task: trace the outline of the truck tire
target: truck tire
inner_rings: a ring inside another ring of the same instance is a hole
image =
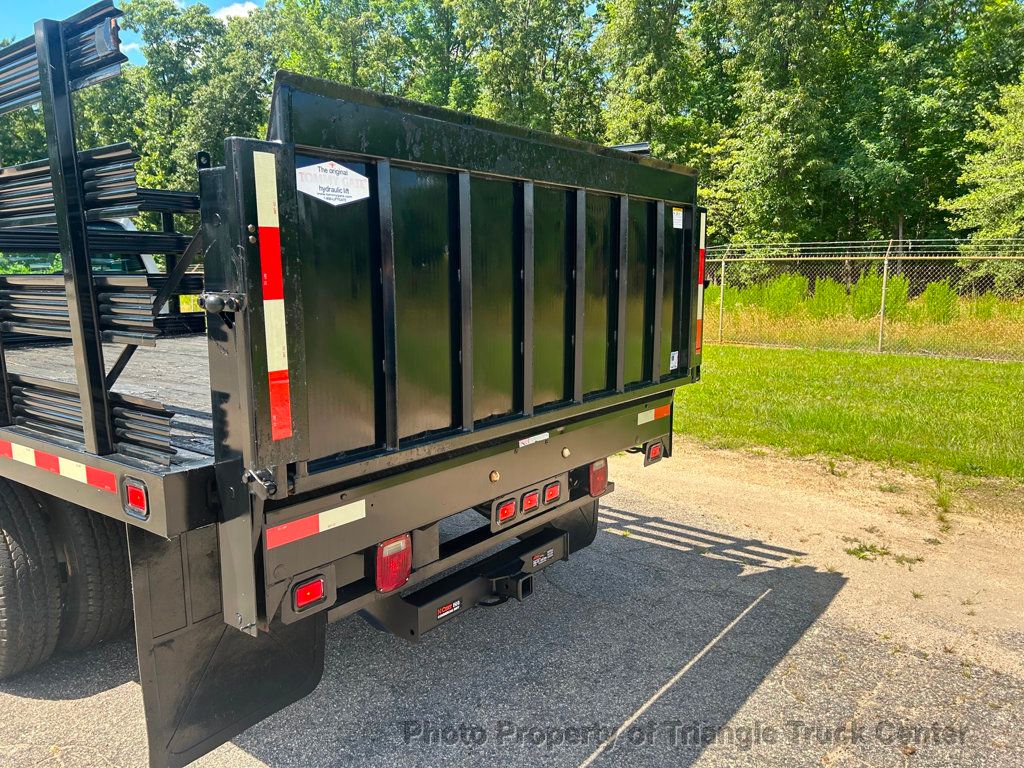
[[[69,503],[55,500],[50,507],[50,530],[62,575],[61,604],[61,626],[57,646],[60,650],[71,652],[85,650],[122,634],[132,622],[132,596],[125,527],[110,518]]]
[[[598,513],[599,501],[596,499],[591,502],[570,512],[548,524],[552,528],[565,531],[569,534],[568,550],[570,555],[583,549],[591,544],[596,537],[598,526]]]
[[[55,649],[60,629],[61,610],[60,599],[60,581],[57,562],[42,507],[33,494],[13,483],[0,478],[0,679],[6,679],[33,668],[49,658]]]

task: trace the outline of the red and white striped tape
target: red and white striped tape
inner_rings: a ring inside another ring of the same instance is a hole
[[[699,250],[699,264],[697,272],[697,312],[695,342],[695,353],[700,354],[702,346],[702,337],[704,309],[704,294],[706,243],[706,212],[702,211],[700,215]]]
[[[117,476],[112,472],[100,469],[69,459],[6,440],[0,440],[0,456],[59,475],[113,494],[118,494],[118,485]]]
[[[268,528],[266,532],[266,548],[270,550],[296,541],[301,540],[366,517],[366,500],[360,500],[327,511],[312,515],[287,523]]]
[[[671,407],[668,403],[656,408],[643,411],[638,413],[637,420],[638,425],[649,423],[656,420],[668,417],[671,413]]]
[[[271,426],[271,436],[274,441],[292,437],[292,425],[290,391],[281,245],[275,156],[271,153],[255,151],[253,155],[263,301]]]

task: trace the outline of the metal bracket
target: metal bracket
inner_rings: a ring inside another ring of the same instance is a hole
[[[243,308],[245,299],[244,295],[233,293],[211,292],[207,292],[200,295],[198,299],[198,305],[210,314],[219,314],[225,312],[238,312]]]
[[[261,469],[257,470],[247,470],[243,475],[243,480],[249,487],[251,492],[261,499],[266,500],[275,496],[278,491],[278,485],[272,469]]]

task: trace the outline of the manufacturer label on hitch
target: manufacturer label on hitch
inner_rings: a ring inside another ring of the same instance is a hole
[[[436,614],[436,619],[440,620],[460,610],[461,606],[461,599],[457,599],[439,607]]]
[[[368,178],[334,161],[327,161],[318,164],[296,168],[296,186],[299,191],[334,206],[344,205],[370,197]]]
[[[548,548],[546,551],[534,554],[532,557],[532,564],[534,569],[539,567],[554,557],[555,553],[553,548]]]

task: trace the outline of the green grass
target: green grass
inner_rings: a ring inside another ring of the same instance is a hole
[[[680,388],[677,395],[676,430],[722,447],[772,446],[798,455],[823,454],[911,465],[928,472],[947,470],[974,475],[1006,476],[1024,481],[1024,364],[985,362],[843,352],[754,348],[707,345],[704,350],[701,383]]]

